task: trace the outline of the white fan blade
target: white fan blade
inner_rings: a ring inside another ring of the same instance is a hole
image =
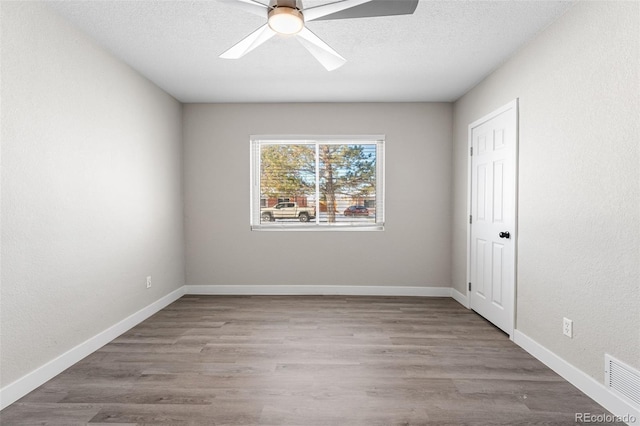
[[[251,0],[220,0],[223,2],[230,5],[241,9],[253,14],[266,18],[269,10],[268,6],[257,1]]]
[[[303,13],[305,21],[312,21],[319,18],[332,14],[333,14],[368,2],[372,0],[346,0],[337,2],[314,7],[308,8],[303,10]]]
[[[296,37],[301,44],[329,71],[335,70],[346,63],[346,60],[308,29],[306,27],[296,34]]]
[[[236,59],[240,58],[248,53],[268,40],[276,34],[267,24],[265,24],[223,53],[218,57],[225,59]]]

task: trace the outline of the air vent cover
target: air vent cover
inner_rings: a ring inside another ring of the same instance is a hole
[[[624,397],[637,407],[640,407],[640,372],[607,354],[605,354],[605,383],[607,388]]]

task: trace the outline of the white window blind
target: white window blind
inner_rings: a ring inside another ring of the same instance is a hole
[[[382,230],[384,226],[384,135],[361,135],[357,136],[251,136],[251,183],[250,222],[252,230]]]

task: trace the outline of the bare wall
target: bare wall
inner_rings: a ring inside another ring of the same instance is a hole
[[[184,106],[186,277],[188,285],[341,285],[450,287],[450,223],[452,108],[451,104],[403,103],[390,104],[193,104]],[[386,230],[381,232],[252,232],[249,227],[249,137],[253,134],[340,134],[386,134]]]
[[[608,353],[640,369],[640,115],[640,60],[640,2],[579,2],[564,16],[499,69],[455,103],[454,162],[453,285],[459,291],[465,293],[466,248],[467,162],[468,124],[517,97],[520,103],[519,128],[519,216],[517,310],[517,329],[600,382],[604,379],[604,352]],[[562,335],[562,317],[574,320],[574,339]]]
[[[1,2],[2,103],[1,132],[2,235],[0,384],[3,388],[184,284],[181,145],[181,104],[97,46],[85,36],[69,26],[39,2]],[[146,290],[145,276],[151,275],[153,287]]]

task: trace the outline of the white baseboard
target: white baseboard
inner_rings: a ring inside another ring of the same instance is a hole
[[[566,361],[521,332],[515,329],[514,334],[514,342],[547,366],[599,404],[616,416],[631,419],[628,425],[640,425],[640,411],[608,390],[604,385]],[[604,374],[604,360],[603,362],[603,376]],[[590,413],[595,415],[600,413]]]
[[[185,294],[192,295],[343,295],[366,296],[410,296],[433,297],[451,297],[451,287],[445,287],[393,286],[331,286],[277,285],[187,285],[185,288]]]
[[[184,295],[184,286],[183,286],[133,314],[54,359],[10,384],[0,390],[0,410],[3,409],[35,389],[111,341],[136,325],[148,318]]]
[[[453,288],[451,288],[451,297],[463,306],[468,309],[469,309],[469,303],[467,295],[464,294],[460,292]]]

